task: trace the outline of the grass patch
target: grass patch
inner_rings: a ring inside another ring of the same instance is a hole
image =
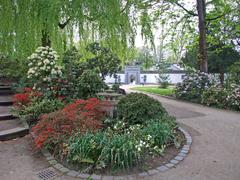
[[[170,87],[171,88],[165,88],[167,89],[160,88],[156,86],[144,86],[140,87],[135,87],[131,88],[131,90],[135,90],[144,92],[149,93],[151,93],[159,95],[170,96],[174,94],[174,88]]]

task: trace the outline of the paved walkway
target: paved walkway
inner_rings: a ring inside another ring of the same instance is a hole
[[[198,105],[169,99],[151,95],[152,96],[162,102],[162,103],[169,113],[177,117],[177,121],[193,136],[193,143],[191,151],[188,157],[175,168],[159,175],[145,178],[148,180],[224,180],[240,180],[240,113],[220,110],[205,107]],[[17,140],[0,143],[0,180],[31,180],[36,178],[35,173],[49,166],[40,154],[34,154],[29,143],[29,137],[25,137]],[[56,179],[61,180],[71,180],[72,178],[63,176]],[[123,87],[128,89],[128,86]]]

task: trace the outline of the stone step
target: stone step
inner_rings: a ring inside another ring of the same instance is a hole
[[[15,117],[11,114],[11,108],[13,107],[9,106],[0,106],[0,121],[3,120],[11,120],[17,118]]]
[[[18,127],[23,127],[23,125],[21,121],[22,120],[20,120],[16,118],[16,119],[5,120],[1,120],[0,123],[0,131],[6,130]]]
[[[0,89],[0,96],[6,95],[10,95],[13,94],[13,91],[8,89]]]
[[[13,94],[13,92],[11,86],[0,86],[0,95],[6,95]]]
[[[8,113],[4,114],[0,114],[0,121],[5,120],[11,120],[16,119],[16,117],[9,113],[7,114]]]
[[[12,95],[6,95],[4,96],[0,96],[0,106],[9,106],[13,104],[13,99]]]
[[[14,139],[20,137],[22,137],[28,134],[29,132],[29,128],[25,127],[17,127],[15,128],[14,128],[6,130],[0,131],[0,141],[4,141]]]

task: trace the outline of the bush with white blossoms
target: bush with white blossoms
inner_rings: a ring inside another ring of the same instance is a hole
[[[58,56],[57,54],[52,48],[48,47],[40,47],[29,57],[28,58],[29,61],[28,66],[29,68],[27,76],[29,80],[33,83],[33,87],[39,89],[37,90],[41,90],[42,87],[49,88],[49,84],[55,79],[59,77],[61,77],[62,73],[61,67],[57,65]]]
[[[187,100],[194,102],[201,102],[201,96],[204,90],[208,88],[213,84],[214,84],[213,80],[209,74],[202,72],[198,71],[196,72],[192,72],[187,74],[184,78],[182,83],[178,83],[176,87],[175,93],[177,98]]]
[[[231,85],[227,91],[228,93],[228,95],[226,99],[228,106],[228,108],[233,110],[240,111],[240,86],[238,85]]]
[[[211,87],[204,90],[201,97],[201,103],[206,105],[209,106],[219,108],[227,108],[227,102],[226,100],[228,92],[226,88],[224,88],[219,85],[212,85]]]

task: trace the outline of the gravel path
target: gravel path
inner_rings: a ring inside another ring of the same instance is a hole
[[[147,180],[223,180],[240,180],[240,113],[233,112],[209,108],[199,105],[178,101],[151,95],[152,96],[160,101],[170,114],[176,116],[179,124],[187,130],[193,136],[193,143],[191,151],[187,158],[173,169],[172,169],[157,176],[146,177]],[[33,154],[30,144],[30,137],[26,137],[13,141],[4,142],[0,143],[0,180],[29,180],[36,179],[35,173],[49,166],[40,154]],[[75,178],[60,176],[57,180],[70,180]],[[125,90],[129,88],[129,86],[124,86]]]

